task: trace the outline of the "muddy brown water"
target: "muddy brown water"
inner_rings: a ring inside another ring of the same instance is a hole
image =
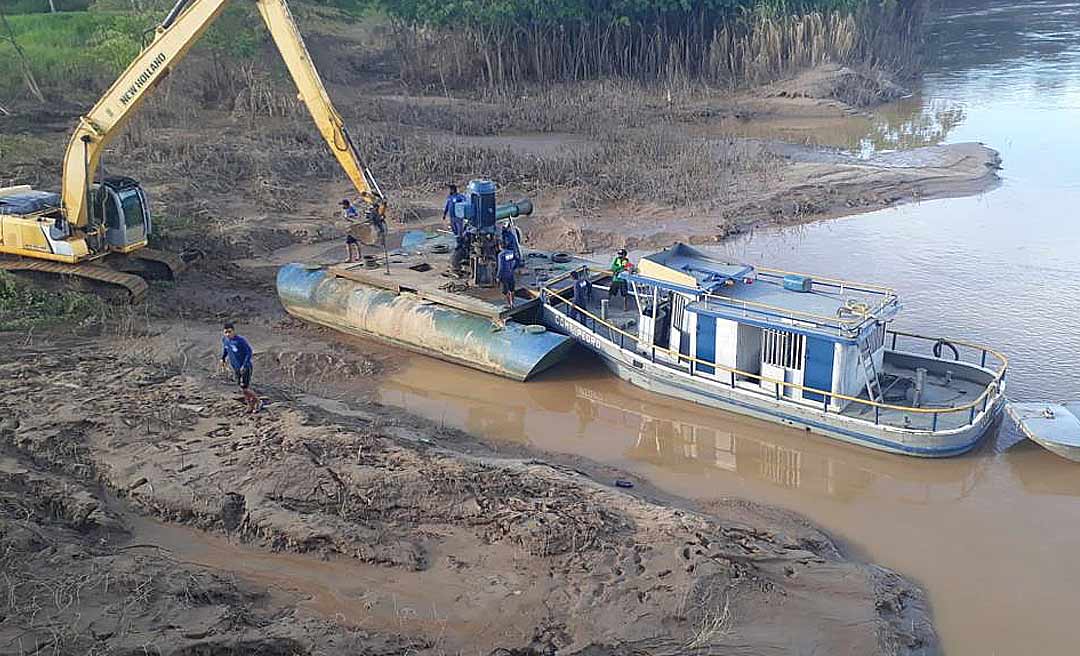
[[[928,590],[945,651],[950,654],[1071,654],[1080,652],[1073,628],[1080,612],[1080,468],[1020,439],[1008,425],[999,426],[972,454],[936,462],[876,453],[785,428],[644,393],[620,381],[587,358],[524,384],[516,384],[416,356],[379,393],[381,400],[480,435],[583,456],[618,465],[668,491],[693,498],[745,497],[799,511],[839,537],[856,555],[893,568],[919,581]],[[1001,151],[1005,167],[1000,188],[977,197],[929,202],[791,230],[761,232],[718,249],[732,259],[889,284],[898,289],[905,307],[897,327],[983,342],[1005,351],[1011,360],[1009,396],[1015,400],[1080,399],[1080,332],[1074,327],[1080,308],[1080,229],[1073,215],[1080,202],[1076,162],[1080,136],[1080,4],[1058,2],[946,2],[930,38],[937,54],[916,96],[881,110],[858,131],[825,131],[814,138],[858,153],[929,143],[981,141]]]

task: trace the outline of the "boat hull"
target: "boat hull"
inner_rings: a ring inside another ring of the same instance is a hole
[[[1080,462],[1080,404],[1076,403],[1065,404],[1047,403],[1009,403],[1006,408],[1010,417],[1026,437],[1054,454],[1074,462]],[[1049,410],[1049,415],[1043,414]]]
[[[277,283],[279,298],[289,314],[345,333],[374,339],[420,353],[522,382],[563,360],[574,346],[570,337],[548,331],[530,332],[525,325],[510,320],[500,329],[494,328],[490,319],[420,299],[412,294],[394,292],[338,277],[324,269],[289,263],[278,270]]]
[[[914,430],[878,424],[833,412],[826,412],[821,406],[804,404],[784,399],[778,399],[698,376],[650,361],[648,357],[633,352],[603,338],[560,311],[544,304],[544,319],[549,328],[570,336],[597,355],[611,371],[631,384],[656,393],[793,427],[849,443],[891,453],[930,458],[955,456],[967,452],[976,446],[1000,413],[1003,405],[1003,390],[998,390],[970,424],[961,428],[945,431]]]

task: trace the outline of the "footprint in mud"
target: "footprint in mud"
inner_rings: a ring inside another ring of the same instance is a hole
[[[222,521],[226,531],[231,532],[235,531],[240,525],[246,513],[246,501],[244,496],[235,492],[230,492],[225,495],[222,505],[221,514]]]

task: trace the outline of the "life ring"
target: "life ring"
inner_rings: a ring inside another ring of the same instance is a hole
[[[960,361],[960,355],[956,346],[947,340],[943,339],[938,339],[935,343],[932,350],[934,357],[939,359],[942,357],[943,347],[948,347],[952,352],[954,356],[954,361]]]
[[[870,312],[870,308],[868,304],[854,299],[847,299],[844,305],[840,306],[837,310],[836,314],[839,318],[846,314],[852,314],[858,316],[867,316]]]

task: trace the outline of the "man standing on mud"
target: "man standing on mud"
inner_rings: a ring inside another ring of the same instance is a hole
[[[261,408],[261,401],[250,387],[253,366],[252,362],[253,350],[245,338],[236,334],[234,324],[230,322],[224,324],[222,341],[223,349],[220,366],[223,373],[230,367],[241,390],[250,414],[257,413]]]
[[[448,187],[448,195],[444,207],[444,211],[442,217],[444,221],[448,220],[451,230],[455,236],[460,236],[464,228],[464,219],[456,217],[455,206],[459,203],[466,203],[466,197],[459,193],[456,185],[450,184]]]

